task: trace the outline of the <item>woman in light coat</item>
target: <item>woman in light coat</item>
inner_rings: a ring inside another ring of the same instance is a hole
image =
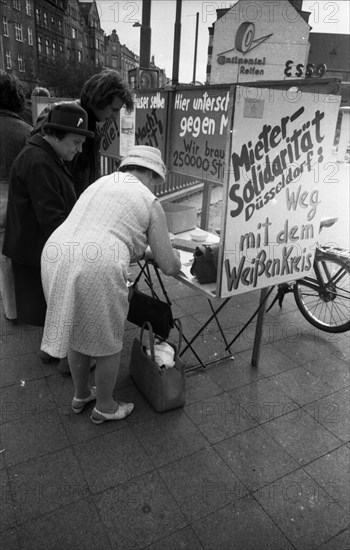
[[[90,419],[97,425],[107,420],[120,420],[130,414],[134,407],[132,403],[121,403],[114,399],[113,394],[118,375],[125,323],[128,311],[128,270],[130,262],[141,258],[149,244],[156,262],[166,275],[175,275],[181,268],[179,253],[171,245],[164,211],[153,193],[156,184],[162,183],[165,178],[165,167],[158,149],[147,146],[134,146],[122,161],[120,171],[99,179],[84,191],[67,219],[51,236],[45,245],[41,260],[43,285],[48,306],[43,339],[41,349],[52,356],[63,357],[67,354],[75,389],[72,407],[75,413],[81,412],[87,403],[97,400]],[[96,358],[95,387],[89,387],[89,371],[91,358]]]

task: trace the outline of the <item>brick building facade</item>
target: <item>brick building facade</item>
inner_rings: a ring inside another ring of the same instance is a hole
[[[95,0],[88,2],[82,2],[78,0],[0,0],[0,68],[15,75],[26,84],[28,91],[40,83],[45,85],[45,76],[51,70],[55,70],[55,64],[66,61],[70,64],[84,65],[93,72],[104,66],[104,33],[101,28],[99,16]]]
[[[34,5],[32,0],[0,0],[0,69],[12,73],[25,83],[29,88],[35,86],[37,75],[37,46],[35,28]]]

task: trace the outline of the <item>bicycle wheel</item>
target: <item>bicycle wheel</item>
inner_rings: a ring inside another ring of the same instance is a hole
[[[304,317],[314,326],[323,331],[333,333],[340,333],[350,330],[350,265],[349,260],[330,254],[319,252],[316,257],[314,263],[314,270],[311,275],[296,281],[293,290],[297,306]]]

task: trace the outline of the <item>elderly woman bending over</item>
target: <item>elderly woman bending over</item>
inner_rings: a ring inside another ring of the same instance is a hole
[[[142,258],[148,244],[160,269],[167,275],[174,275],[180,270],[181,264],[178,252],[171,247],[164,211],[153,193],[155,185],[163,182],[165,178],[165,167],[158,149],[147,146],[134,146],[122,161],[120,171],[99,179],[84,191],[68,217],[51,236],[44,248],[41,261],[43,286],[48,307],[41,349],[56,357],[64,357],[67,353],[75,389],[75,395],[72,402],[73,412],[80,413],[89,401],[97,400],[90,419],[98,425],[106,420],[120,420],[130,414],[135,406],[131,403],[120,403],[112,398],[118,374],[125,322],[128,310],[128,270],[130,262]],[[90,358],[96,358],[95,387],[89,385]]]

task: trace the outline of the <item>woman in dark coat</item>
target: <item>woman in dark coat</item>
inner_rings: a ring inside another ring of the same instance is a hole
[[[76,202],[76,197],[71,175],[66,166],[65,161],[71,162],[77,153],[81,152],[86,137],[93,137],[93,133],[88,131],[87,112],[74,102],[56,105],[50,112],[47,122],[43,126],[42,135],[37,134],[28,139],[28,143],[15,160],[11,173],[3,254],[11,259],[14,273],[17,314],[18,320],[36,326],[43,326],[45,321],[46,305],[41,282],[40,259],[43,246],[52,233],[67,217]]]
[[[14,76],[0,70],[0,287],[6,319],[15,323],[17,318],[12,267],[9,259],[1,255],[1,252],[4,240],[10,171],[13,163],[15,159],[26,143],[26,139],[32,130],[32,126],[26,123],[21,117],[25,103],[25,99],[23,87],[20,81]]]

